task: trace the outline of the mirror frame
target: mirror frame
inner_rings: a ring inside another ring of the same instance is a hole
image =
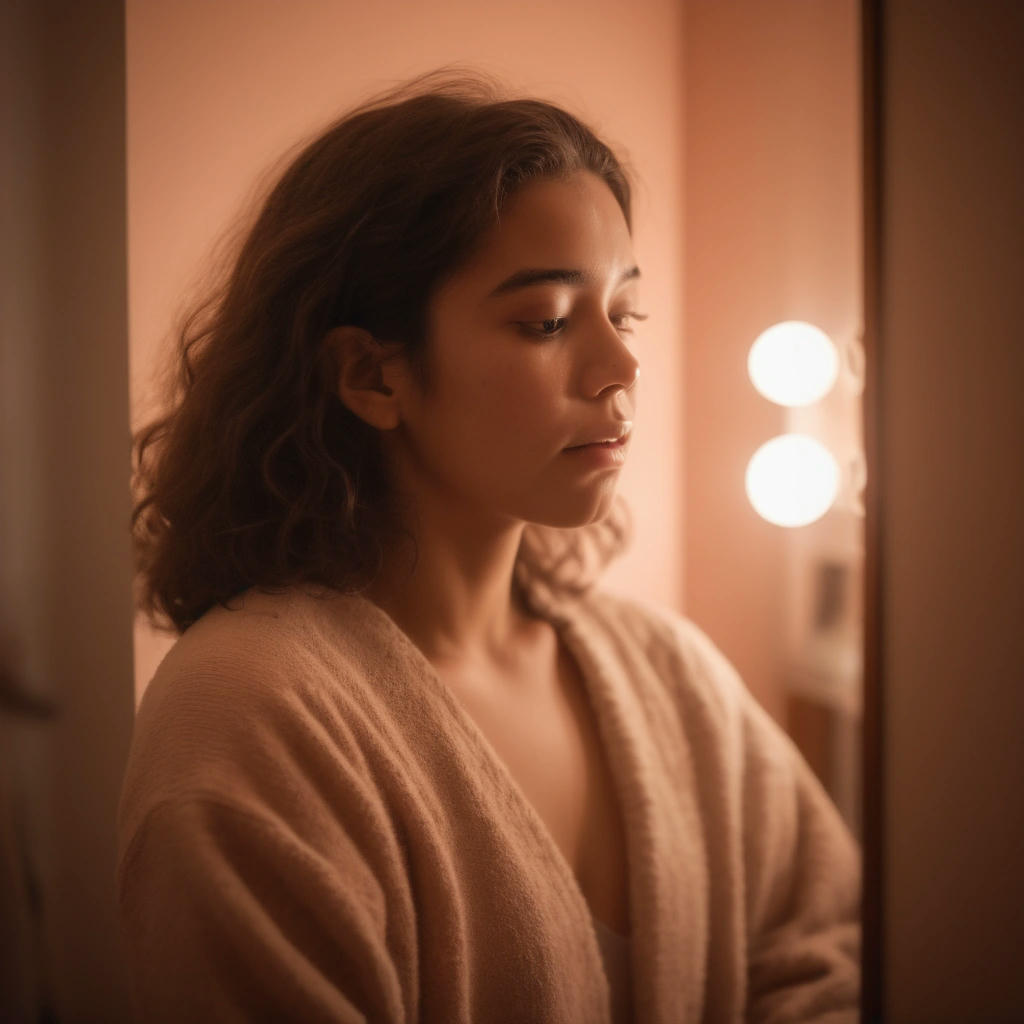
[[[863,395],[864,447],[868,470],[865,491],[865,555],[863,593],[864,628],[863,651],[862,820],[863,824],[862,955],[861,1022],[880,1022],[883,1012],[883,922],[885,789],[883,763],[884,707],[882,697],[883,599],[882,532],[880,478],[879,326],[881,263],[883,101],[881,7],[883,0],[861,0],[861,41],[862,247],[865,383]]]

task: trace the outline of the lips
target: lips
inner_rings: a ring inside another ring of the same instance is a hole
[[[624,422],[593,435],[592,439],[568,446],[566,450],[573,450],[590,447],[618,448],[623,446],[629,439],[632,426],[631,422]]]
[[[572,451],[581,450],[587,448],[600,448],[615,449],[624,447],[628,438],[623,438],[616,441],[610,441],[592,442],[581,445],[571,446],[565,450]]]

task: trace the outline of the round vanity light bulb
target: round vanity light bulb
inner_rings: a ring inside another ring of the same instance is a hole
[[[759,448],[750,460],[746,472],[746,491],[751,504],[761,517],[774,524],[786,527],[804,526],[822,517],[833,504],[838,494],[840,473],[837,461],[824,445],[812,437],[800,434],[784,434],[771,439]]]
[[[802,321],[784,321],[771,326],[760,334],[751,347],[748,357],[748,374],[756,389],[768,399],[784,406],[804,406],[819,400],[834,386],[839,370],[839,355],[835,344],[820,328]]]

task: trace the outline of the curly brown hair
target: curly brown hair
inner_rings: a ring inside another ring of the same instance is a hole
[[[513,193],[528,182],[590,170],[608,183],[631,229],[631,178],[623,161],[580,120],[554,104],[531,98],[509,98],[496,80],[480,72],[441,68],[374,97],[347,113],[301,150],[268,194],[224,272],[182,322],[161,416],[135,433],[132,524],[140,605],[154,623],[183,631],[209,609],[252,587],[273,591],[300,582],[352,593],[366,586],[380,569],[385,548],[403,528],[402,509],[386,478],[377,432],[347,409],[336,393],[337,368],[326,336],[333,327],[353,324],[402,349],[423,388],[428,388],[427,303],[444,280],[466,263]]]

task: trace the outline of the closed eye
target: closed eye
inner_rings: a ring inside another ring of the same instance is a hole
[[[567,317],[555,317],[535,322],[519,322],[519,324],[527,333],[544,338],[554,338],[563,331],[567,322]],[[613,315],[610,319],[614,322],[623,321],[615,325],[620,330],[631,332],[630,321],[642,321],[648,319],[648,315],[630,311]]]
[[[648,315],[634,312],[623,312],[612,317],[613,321],[617,319],[625,319],[628,321],[643,321],[648,319]],[[628,329],[628,324],[622,327],[621,329]]]

